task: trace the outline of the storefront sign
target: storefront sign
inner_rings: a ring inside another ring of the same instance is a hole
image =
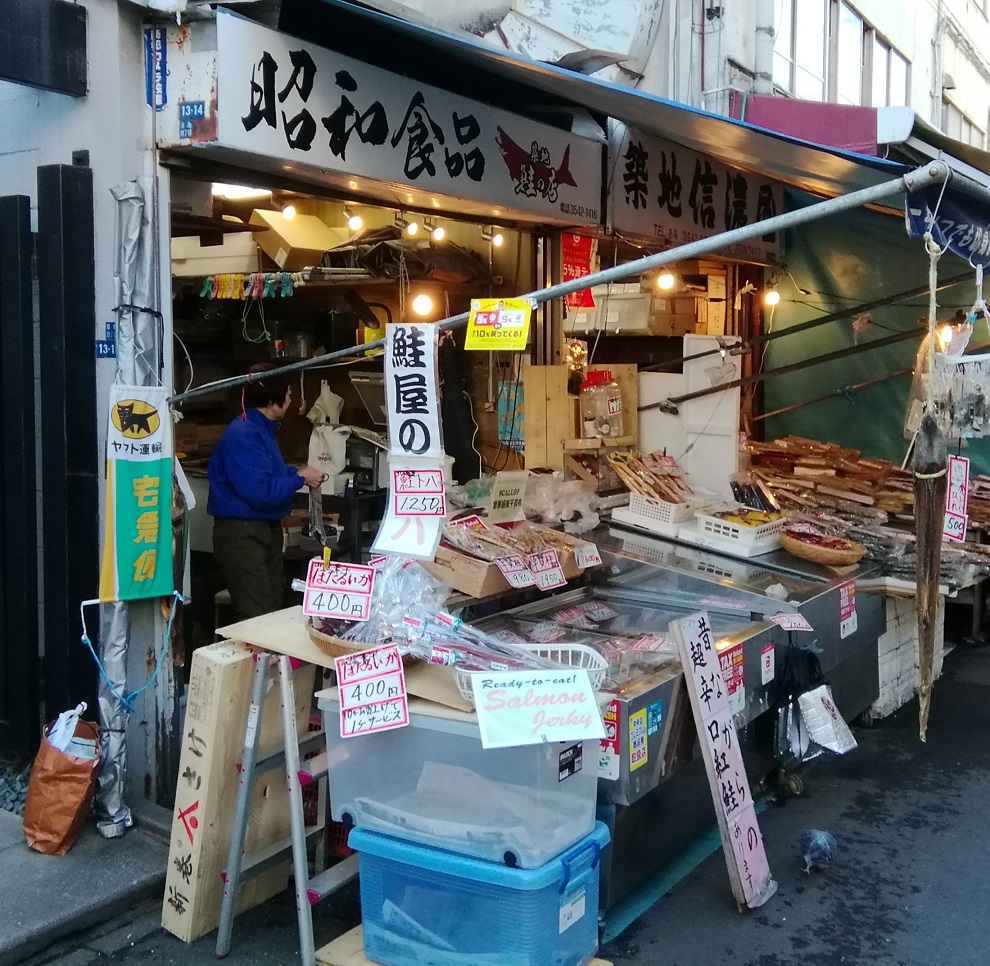
[[[523,509],[527,482],[529,474],[527,470],[497,472],[492,488],[487,510],[489,523],[503,523],[521,521],[526,518]]]
[[[629,715],[629,766],[630,772],[634,771],[648,763],[647,709],[641,709]]]
[[[334,618],[358,622],[368,620],[375,573],[374,567],[349,563],[335,563],[325,566],[322,559],[317,558],[310,561],[307,573],[303,601],[303,614],[310,617]]]
[[[217,77],[204,77],[202,98],[215,118],[216,145],[350,176],[415,189],[432,199],[438,195],[513,208],[571,224],[599,224],[600,216],[602,149],[596,142],[421,83],[217,10]],[[176,47],[173,57],[195,58],[188,44]],[[182,75],[182,67],[170,65],[173,74]]]
[[[947,475],[948,479],[945,517],[943,529],[943,537],[958,542],[964,542],[968,523],[969,458],[949,455],[947,463]]]
[[[470,675],[483,748],[511,747],[532,744],[601,739],[606,733],[587,671],[580,669],[554,671],[513,671]]]
[[[465,350],[524,350],[527,344],[532,308],[532,303],[527,299],[473,299],[471,303],[464,346]]]
[[[776,892],[777,885],[771,877],[731,711],[726,687],[707,615],[698,613],[670,623],[670,630],[677,640],[700,743],[714,802],[732,889],[739,907],[759,907]]]
[[[858,628],[858,620],[855,585],[854,581],[849,581],[839,586],[840,630],[840,640],[854,634]]]
[[[612,183],[611,210],[614,226],[618,231],[661,241],[663,247],[673,247],[706,238],[783,213],[783,187],[762,176],[739,171],[677,144],[627,129],[619,145],[618,154],[610,159],[610,166],[616,173]],[[779,254],[779,242],[776,232],[718,250],[721,255],[759,262],[776,262]]]
[[[146,103],[157,112],[161,111],[167,103],[167,32],[162,26],[144,29],[145,67]]]
[[[390,730],[408,725],[408,701],[401,658],[396,647],[390,645],[335,658],[340,708],[340,734],[344,737]]]
[[[443,459],[443,444],[438,407],[438,375],[436,355],[437,338],[436,323],[397,324],[386,327],[385,366],[385,390],[390,453],[398,456]]]
[[[572,233],[566,232],[561,235],[562,245],[562,281],[566,282],[572,279],[584,277],[592,272],[592,256],[595,245],[594,239]],[[592,309],[596,307],[591,289],[584,289],[564,297],[568,310]]]
[[[173,593],[171,500],[173,447],[170,418],[167,403],[168,390],[161,387],[133,387],[111,386],[106,448],[106,513],[100,582],[100,600],[104,602],[166,596]]]

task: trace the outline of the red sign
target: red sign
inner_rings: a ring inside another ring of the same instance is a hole
[[[593,246],[593,239],[571,233],[563,233],[562,238],[562,280],[566,281],[591,274],[591,258]],[[594,298],[590,289],[585,289],[565,296],[566,305],[570,309],[595,308]]]

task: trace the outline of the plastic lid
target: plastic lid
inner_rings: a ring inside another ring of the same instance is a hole
[[[598,385],[612,382],[612,375],[610,370],[591,370],[586,373],[585,381],[581,384],[580,389],[589,388]]]

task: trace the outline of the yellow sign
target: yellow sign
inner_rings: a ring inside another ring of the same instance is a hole
[[[478,299],[472,301],[464,349],[473,350],[524,350],[527,344],[532,305],[528,299]]]
[[[123,437],[138,439],[154,435],[158,429],[161,422],[156,408],[142,400],[129,399],[116,402],[111,412],[111,418],[113,425]]]

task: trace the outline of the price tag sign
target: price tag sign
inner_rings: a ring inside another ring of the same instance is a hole
[[[619,612],[609,606],[598,602],[592,601],[578,606],[583,609],[587,617],[591,620],[599,623],[611,620],[620,616]]]
[[[408,703],[402,662],[395,645],[390,645],[335,658],[340,706],[340,733],[342,738],[394,729],[408,725]]]
[[[946,508],[943,530],[943,538],[957,542],[964,542],[968,523],[968,505],[969,459],[964,457],[949,456],[947,463],[947,485]]]
[[[463,526],[473,530],[483,530],[488,529],[483,519],[476,514],[472,514],[455,520],[450,521],[450,526]]]
[[[535,580],[535,584],[539,590],[547,591],[566,584],[566,579],[562,570],[556,550],[550,549],[535,554],[531,554],[527,558],[529,569]]]
[[[388,555],[384,554],[379,554],[369,556],[369,564],[375,571],[382,569],[389,559]]]
[[[392,473],[392,486],[393,512],[396,517],[444,517],[446,512],[444,485],[442,470],[430,469],[393,468]]]
[[[325,568],[322,559],[317,558],[310,561],[307,574],[303,600],[303,612],[306,616],[341,619],[358,622],[368,620],[375,573],[374,567],[349,563],[332,563]]]
[[[956,542],[964,542],[968,523],[968,516],[961,515],[946,511],[944,519],[943,530],[943,537]]]
[[[745,611],[751,609],[747,603],[734,600],[730,598],[718,595],[710,595],[699,600],[699,605],[709,606],[718,609],[725,609]]]
[[[573,549],[575,562],[578,568],[583,569],[600,565],[604,562],[596,545],[590,542],[577,544]]]
[[[487,749],[553,742],[605,739],[606,732],[587,671],[580,669],[549,671],[516,671],[472,674],[471,681],[483,747]]]
[[[729,713],[734,714],[742,712],[745,708],[746,695],[744,677],[744,656],[742,644],[738,644],[719,653],[719,664],[728,698]]]
[[[840,640],[854,634],[858,627],[858,620],[855,585],[852,580],[839,586],[840,626]]]
[[[566,629],[561,625],[552,621],[542,621],[531,625],[527,632],[529,638],[532,642],[543,643],[549,643],[566,636]]]
[[[784,629],[790,631],[796,631],[813,632],[814,628],[810,624],[802,615],[794,613],[782,613],[769,617],[769,620]]]
[[[656,635],[650,634],[642,637],[633,645],[633,650],[650,651],[657,651],[667,644],[667,638],[661,635]]]
[[[472,299],[464,348],[468,350],[524,350],[527,345],[532,306],[529,299]]]
[[[508,584],[512,587],[518,589],[534,586],[536,582],[534,576],[527,566],[526,561],[521,555],[510,555],[496,558],[493,561],[503,575]]]
[[[775,674],[775,649],[773,643],[765,644],[761,649],[761,684],[765,686],[772,682]]]

